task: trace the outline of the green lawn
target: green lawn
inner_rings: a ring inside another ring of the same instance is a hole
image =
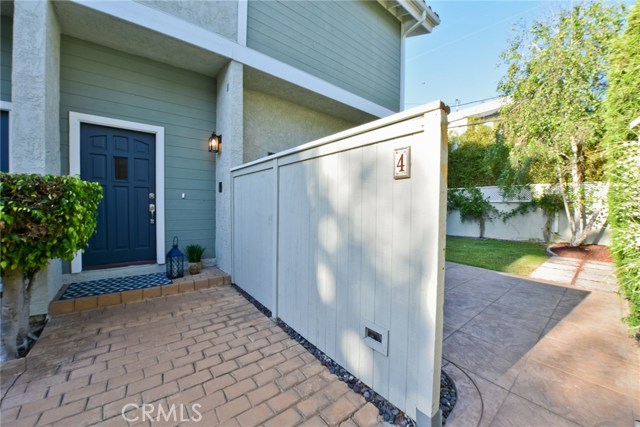
[[[535,243],[495,240],[487,239],[483,240],[471,238],[447,236],[446,260],[454,262],[522,276],[527,276],[551,256],[546,251],[544,245]]]

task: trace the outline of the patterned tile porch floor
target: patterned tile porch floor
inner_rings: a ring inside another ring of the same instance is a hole
[[[2,400],[0,407],[3,427],[48,425],[75,426],[92,425],[109,426],[146,425],[254,426],[337,425],[364,427],[378,422],[378,410],[349,389],[303,348],[229,286],[213,288],[57,316],[50,321],[40,339],[26,359],[5,363],[2,367]],[[157,421],[159,406],[168,414],[173,404],[177,415],[156,422],[143,421],[142,403],[154,405],[150,415]],[[127,417],[129,422],[122,417],[123,406]]]
[[[158,286],[171,284],[172,280],[167,277],[165,273],[154,273],[150,274],[96,280],[85,282],[79,282],[68,284],[59,299],[63,300],[102,295],[106,294],[124,292]]]

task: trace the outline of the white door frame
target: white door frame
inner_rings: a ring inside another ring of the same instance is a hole
[[[92,124],[148,133],[155,135],[156,167],[155,179],[156,189],[156,259],[158,264],[165,264],[165,210],[164,187],[164,127],[157,126],[134,122],[69,111],[69,175],[80,175],[81,162],[80,151],[80,132],[81,124]],[[82,271],[82,252],[78,251],[71,263],[71,273],[78,273]]]

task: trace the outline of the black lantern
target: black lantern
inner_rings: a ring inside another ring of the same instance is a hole
[[[217,135],[213,132],[210,137],[208,143],[209,152],[218,153],[220,152],[222,141],[222,137],[221,135]]]
[[[171,250],[167,253],[166,258],[166,275],[169,279],[173,279],[185,276],[184,275],[184,255],[178,247],[178,239],[176,235],[173,240],[173,246]]]

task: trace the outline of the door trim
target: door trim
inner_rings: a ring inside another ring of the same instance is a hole
[[[155,135],[156,164],[156,174],[155,178],[156,186],[156,258],[157,264],[165,264],[165,198],[164,175],[164,127],[157,126],[111,118],[69,111],[69,175],[75,175],[80,176],[80,132],[81,124],[92,124],[148,133]],[[82,252],[78,251],[71,263],[71,273],[78,273],[82,271]]]

